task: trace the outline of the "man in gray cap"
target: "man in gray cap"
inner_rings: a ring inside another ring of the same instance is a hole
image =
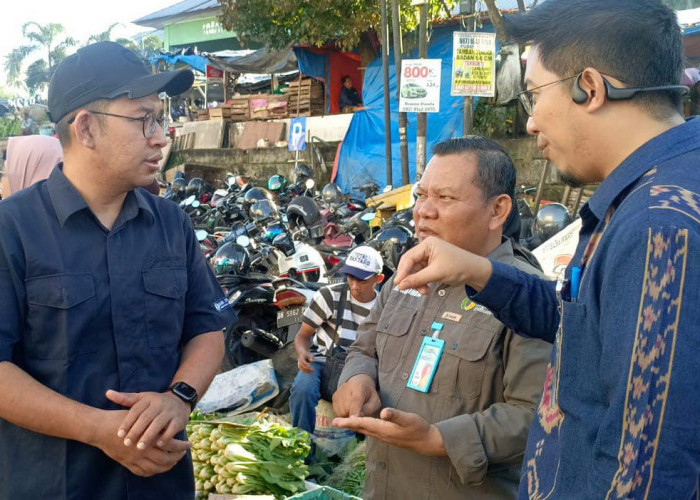
[[[195,488],[184,430],[191,410],[216,373],[223,351],[222,328],[236,318],[208,267],[186,215],[175,205],[139,189],[152,183],[165,141],[160,92],[177,95],[192,86],[191,71],[152,74],[136,55],[114,42],[101,42],[82,48],[59,65],[49,86],[49,109],[64,150],[64,160],[47,179],[0,203],[0,339],[0,498],[103,499],[150,498],[191,499]]]

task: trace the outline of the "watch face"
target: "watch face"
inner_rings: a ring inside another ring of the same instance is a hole
[[[195,389],[187,384],[183,382],[179,382],[173,386],[173,391],[177,393],[182,396],[188,400],[193,400],[197,397],[197,393]]]

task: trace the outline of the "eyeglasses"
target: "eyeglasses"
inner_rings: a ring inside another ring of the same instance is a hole
[[[530,89],[518,92],[516,95],[518,98],[528,116],[532,116],[535,106],[533,91],[541,89],[545,87],[564,82],[578,77],[580,73],[563,79],[552,82]]]
[[[133,117],[110,113],[88,110],[90,113],[100,115],[122,118],[129,120],[142,122],[142,131],[145,139],[150,139],[154,137],[156,130],[156,125],[160,126],[161,129],[164,129],[165,121],[165,115],[163,114],[158,117],[152,112],[148,112],[142,117]],[[71,123],[75,120],[75,116],[68,121]]]

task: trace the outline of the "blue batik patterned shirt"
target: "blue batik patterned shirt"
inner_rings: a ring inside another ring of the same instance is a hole
[[[522,471],[519,498],[545,499],[660,498],[687,499],[696,496],[700,474],[700,392],[696,389],[700,374],[700,120],[692,119],[647,142],[615,169],[581,210],[582,226],[577,251],[566,274],[570,279],[572,267],[585,263],[577,301],[571,299],[570,290],[564,287],[560,304],[553,284],[494,261],[492,277],[480,294],[468,289],[472,299],[490,308],[498,319],[522,334],[540,337],[555,343],[541,401],[532,423]],[[558,332],[560,305],[563,318]]]

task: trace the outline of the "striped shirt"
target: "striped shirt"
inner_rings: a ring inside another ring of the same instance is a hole
[[[341,293],[346,283],[340,283],[320,288],[313,297],[310,306],[305,310],[302,321],[316,329],[316,333],[313,338],[311,351],[318,358],[324,358],[335,339],[335,344],[347,349],[355,340],[357,330],[369,314],[376,300],[376,295],[370,302],[362,303],[353,298],[348,287],[346,302],[340,329],[340,340],[335,332],[337,313]]]

